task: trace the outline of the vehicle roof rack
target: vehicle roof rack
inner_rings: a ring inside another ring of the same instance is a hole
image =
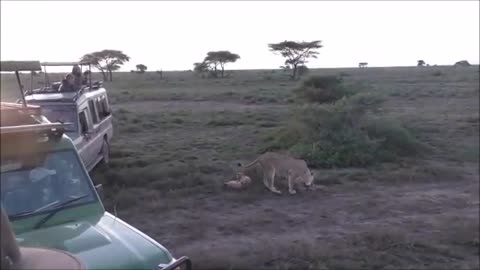
[[[61,137],[68,128],[74,124],[70,123],[54,123],[42,122],[41,107],[32,105],[25,107],[17,103],[0,102],[0,114],[1,118],[0,125],[0,135],[12,135],[28,133],[34,133],[42,135],[46,135],[49,137],[53,137],[57,138]]]
[[[51,87],[44,87],[39,89],[29,90],[25,91],[25,96],[30,96],[34,94],[65,94],[69,97],[62,98],[60,99],[56,99],[53,101],[71,101],[75,102],[81,96],[86,93],[95,91],[99,89],[103,86],[103,81],[96,81],[92,83],[92,87],[88,86],[84,86],[74,92],[65,92],[61,91],[61,92],[53,90],[52,89]],[[56,82],[56,84],[60,84],[60,82]],[[70,94],[73,93],[75,94]]]
[[[5,72],[26,71],[41,71],[41,68],[40,61],[1,61],[0,67],[0,71]]]
[[[37,124],[24,125],[14,126],[4,126],[0,127],[0,134],[4,135],[5,134],[24,133],[29,132],[48,133],[52,132],[54,133],[59,132],[63,133],[66,129],[68,127],[73,124],[69,123],[39,123]]]
[[[26,107],[26,102],[25,97],[24,88],[21,82],[20,75],[19,71],[41,71],[40,61],[1,61],[0,64],[0,71],[3,72],[15,72],[16,77],[18,85],[22,99],[24,107]],[[31,82],[33,82],[33,79],[31,79]],[[30,75],[33,76],[33,73]]]
[[[40,115],[41,113],[41,108],[40,106],[32,105],[23,106],[22,104],[10,102],[0,102],[0,108],[1,116],[7,116],[3,114],[9,114],[7,113],[19,114]]]
[[[87,61],[79,61],[77,62],[42,62],[41,65],[44,66],[65,66],[82,65],[91,65],[91,63]]]

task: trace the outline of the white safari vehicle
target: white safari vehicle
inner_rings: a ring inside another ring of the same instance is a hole
[[[91,66],[89,62],[47,62],[41,63],[37,61],[31,61],[32,69],[38,67],[41,71],[41,66],[44,66],[45,82],[42,88],[28,90],[22,89],[23,97],[27,104],[36,105],[40,106],[43,115],[49,120],[53,122],[68,122],[73,123],[72,128],[67,130],[66,134],[71,138],[89,172],[101,161],[108,165],[109,160],[110,142],[113,135],[112,117],[106,89],[102,86],[102,81],[98,81],[92,82],[90,74]],[[62,91],[61,82],[56,82],[50,83],[46,69],[50,66],[77,66],[80,68],[80,73],[84,66],[88,67],[88,72],[83,74],[87,77],[79,88],[74,91]]]

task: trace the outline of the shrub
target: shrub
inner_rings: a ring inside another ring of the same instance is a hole
[[[313,76],[308,78],[302,82],[301,86],[294,90],[294,92],[298,99],[303,100],[307,102],[326,103],[330,103],[340,99],[344,96],[351,94],[347,90],[341,77],[333,76]]]
[[[409,130],[404,127],[401,123],[392,120],[379,117],[370,117],[369,120],[365,124],[365,129],[369,137],[377,139],[379,144],[379,154],[383,155],[385,158],[389,158],[390,152],[400,156],[405,156],[419,153],[424,147],[412,135]]]
[[[275,131],[275,135],[269,136],[263,150],[287,150],[306,161],[311,167],[362,167],[384,161],[392,161],[398,157],[417,153],[422,149],[417,141],[408,130],[398,123],[379,117],[375,113],[384,100],[382,96],[367,92],[344,97],[334,103],[322,104],[315,103],[299,105],[294,111],[292,120],[287,126]]]
[[[444,75],[440,70],[435,70],[437,71],[432,72],[432,76],[438,77]]]
[[[309,72],[309,70],[307,66],[306,65],[302,65],[297,67],[297,73],[299,77],[307,75]]]

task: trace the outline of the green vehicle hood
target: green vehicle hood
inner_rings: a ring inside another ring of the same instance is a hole
[[[37,247],[48,247],[67,251],[75,255],[82,260],[87,269],[153,269],[160,264],[167,264],[171,262],[173,258],[169,252],[162,246],[149,237],[118,218],[116,218],[107,212],[105,214],[92,219],[71,222],[22,233],[15,235],[20,246]]]

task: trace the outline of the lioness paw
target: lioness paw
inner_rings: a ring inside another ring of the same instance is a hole
[[[289,193],[292,195],[297,193],[296,190],[289,190]]]
[[[280,190],[276,189],[275,189],[270,190],[274,193],[278,194],[282,194],[282,192]]]

